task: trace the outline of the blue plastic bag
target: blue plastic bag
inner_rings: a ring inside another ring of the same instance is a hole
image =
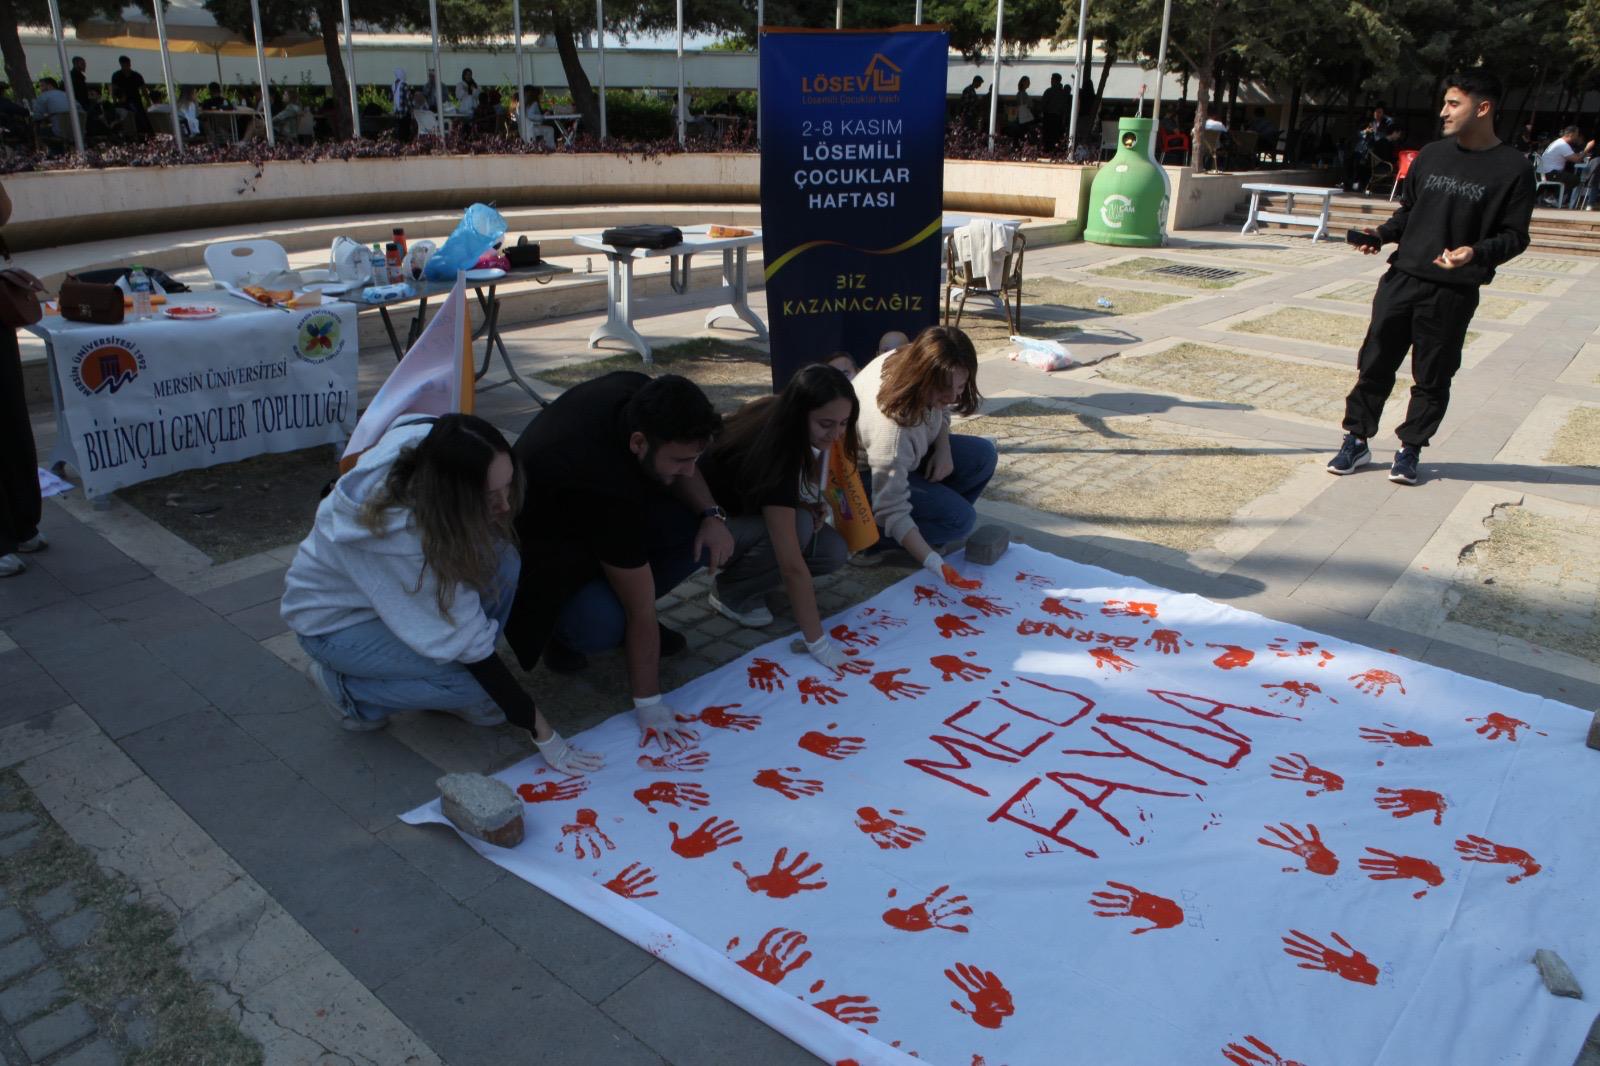
[[[508,228],[505,219],[490,206],[477,202],[467,209],[462,219],[448,239],[426,262],[423,273],[429,280],[454,281],[457,271],[471,270],[482,255],[502,239]]]

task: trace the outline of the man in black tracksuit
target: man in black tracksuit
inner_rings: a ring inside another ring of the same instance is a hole
[[[1468,72],[1448,79],[1441,115],[1446,137],[1425,147],[1410,166],[1399,210],[1379,228],[1364,231],[1378,240],[1361,250],[1375,255],[1382,243],[1399,242],[1374,297],[1371,321],[1358,358],[1359,380],[1347,397],[1343,428],[1348,432],[1340,452],[1327,465],[1330,474],[1352,473],[1372,458],[1367,441],[1375,432],[1401,363],[1410,349],[1414,382],[1406,419],[1395,431],[1402,445],[1391,466],[1390,481],[1416,485],[1421,447],[1427,446],[1443,419],[1468,326],[1478,304],[1480,286],[1493,280],[1495,268],[1524,251],[1529,244],[1529,223],[1534,202],[1534,179],[1526,157],[1497,139],[1493,129],[1501,95],[1499,80],[1484,72]]]

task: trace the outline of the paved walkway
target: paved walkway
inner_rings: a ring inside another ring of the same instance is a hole
[[[275,605],[292,544],[219,566],[124,503],[98,510],[71,496],[48,504],[45,531],[53,545],[28,574],[0,585],[0,770],[11,766],[44,813],[0,823],[0,859],[29,847],[44,818],[177,917],[184,962],[274,1062],[471,1063],[800,1063],[810,1056],[651,956],[474,855],[447,831],[398,825],[394,816],[432,797],[441,770],[499,768],[525,751],[509,732],[416,715],[379,734],[343,734],[321,707]],[[981,368],[985,429],[1002,439],[1006,458],[985,512],[1034,546],[1337,636],[1587,707],[1600,706],[1600,674],[1584,651],[1597,629],[1594,561],[1565,557],[1562,539],[1532,536],[1540,521],[1594,529],[1600,510],[1600,459],[1549,460],[1564,425],[1600,403],[1600,283],[1592,261],[1541,256],[1513,267],[1499,319],[1480,318],[1444,431],[1425,455],[1426,484],[1409,490],[1388,483],[1381,468],[1336,480],[1320,470],[1341,436],[1328,405],[1351,374],[1349,347],[1319,343],[1357,328],[1380,263],[1298,237],[1238,238],[1222,230],[1185,234],[1168,249],[1136,253],[1081,244],[1029,251],[1030,273],[1104,290],[1114,304],[1142,291],[1186,298],[1142,316],[1030,306],[1030,318],[1080,327],[1065,343],[1091,366],[1047,376],[988,352]],[[0,901],[0,1064],[119,1062],[140,1045],[114,1013],[75,1010],[48,976],[74,964],[38,898]],[[604,657],[576,683],[535,672],[528,681],[559,728],[571,733],[625,706],[618,662]],[[703,587],[691,584],[662,604],[670,622],[691,633],[692,653],[670,670],[679,682],[771,636],[741,631],[705,612]],[[587,315],[517,331],[506,338],[524,373],[578,357],[595,319]],[[699,310],[657,299],[642,326],[654,342],[701,335]],[[863,598],[900,574],[883,569],[841,573],[822,593],[825,610]],[[1227,288],[1198,288],[1139,259],[1253,271]],[[484,392],[479,411],[514,433],[533,411],[515,388]],[[362,361],[364,395],[393,363],[380,351]],[[35,430],[46,448],[54,429],[40,411]],[[1379,437],[1373,449],[1385,461],[1395,444]],[[1508,590],[1484,607],[1483,589]]]

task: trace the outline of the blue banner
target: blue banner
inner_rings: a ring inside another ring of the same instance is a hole
[[[911,337],[938,320],[946,82],[948,36],[942,29],[881,32],[767,30],[761,31],[759,96],[762,120],[761,190],[764,263],[774,387],[781,388],[798,368],[846,350],[860,366],[875,356],[883,335],[895,330]]]

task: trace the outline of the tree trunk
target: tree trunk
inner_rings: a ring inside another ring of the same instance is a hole
[[[1095,102],[1095,113],[1091,125],[1091,129],[1099,129],[1103,107],[1105,87],[1115,57],[1112,51],[1108,50],[1104,56],[1101,71],[1097,82]]]
[[[572,20],[565,10],[557,7],[552,22],[552,32],[575,109],[581,115],[581,127],[590,132],[598,139],[600,133],[598,99],[582,66],[576,44],[576,34]]]
[[[1285,130],[1288,131],[1285,140],[1285,164],[1297,163],[1299,159],[1298,128],[1304,83],[1297,81],[1292,87],[1290,110]]]
[[[30,73],[18,30],[19,21],[18,14],[11,0],[0,0],[0,53],[3,57],[5,71],[13,92],[18,101],[25,104],[33,100],[35,95],[32,77]]]
[[[1214,60],[1213,56],[1207,55],[1196,72],[1196,106],[1194,123],[1191,133],[1191,157],[1189,165],[1191,170],[1198,171],[1202,168],[1204,145],[1205,124],[1209,114],[1211,79],[1210,71]]]
[[[335,138],[340,141],[353,139],[354,131],[351,126],[351,104],[348,78],[344,62],[339,31],[342,15],[341,4],[336,0],[318,0],[317,12],[325,54],[329,68],[334,105],[331,123]]]

